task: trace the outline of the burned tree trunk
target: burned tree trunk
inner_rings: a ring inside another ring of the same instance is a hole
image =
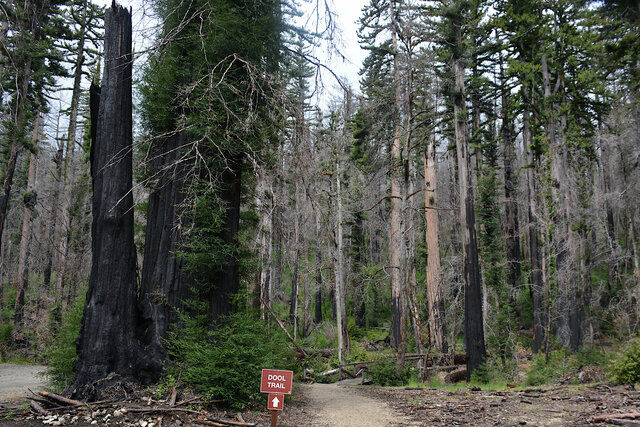
[[[469,379],[474,370],[480,367],[486,359],[486,350],[484,341],[482,297],[482,284],[475,224],[475,213],[470,162],[470,153],[467,132],[467,113],[465,105],[465,83],[464,60],[460,57],[454,57],[452,64],[455,86],[453,101],[455,124],[455,132],[458,166],[458,172],[460,195],[460,222],[462,229],[462,234],[465,287],[465,319],[464,326],[465,334],[464,338],[468,357],[467,364],[467,379]],[[459,17],[454,22],[457,46],[462,46],[462,23]]]
[[[170,328],[178,319],[176,309],[182,307],[182,301],[190,297],[190,288],[194,281],[184,268],[184,260],[176,256],[176,251],[180,250],[183,242],[181,230],[185,228],[181,220],[181,207],[185,199],[184,182],[186,174],[185,163],[180,160],[188,140],[184,132],[179,132],[172,135],[152,149],[151,181],[153,185],[149,198],[144,260],[141,279],[140,306],[142,326],[142,339],[145,346],[145,356],[150,363],[151,372],[153,376],[161,374],[162,362],[168,357],[164,343]]]
[[[93,182],[92,265],[81,329],[77,347],[78,361],[75,368],[76,376],[71,390],[72,395],[90,400],[100,398],[100,388],[110,386],[109,381],[100,381],[112,373],[124,379],[145,380],[145,371],[141,366],[142,345],[135,335],[139,325],[139,318],[136,299],[137,290],[132,187],[132,86],[131,15],[126,9],[115,4],[105,12],[105,62],[98,117],[93,120],[96,124],[96,133],[92,136],[91,159],[91,171]]]
[[[236,238],[239,228],[241,197],[243,158],[241,154],[234,154],[227,161],[228,167],[222,175],[221,187],[219,191],[219,196],[225,207],[223,218],[222,230],[219,235],[223,243],[232,249],[231,254],[226,257],[217,281],[217,287],[209,292],[209,314],[211,325],[215,326],[221,318],[232,312],[232,300],[239,288],[239,275],[237,255],[235,250],[236,244]]]

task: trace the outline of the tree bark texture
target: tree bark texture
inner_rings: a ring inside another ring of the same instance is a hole
[[[315,326],[319,324],[323,321],[322,310],[322,253],[320,241],[321,229],[320,215],[316,208],[315,213],[315,279],[316,283],[315,294],[315,301],[314,322]]]
[[[48,231],[47,252],[47,258],[43,281],[44,291],[49,293],[51,285],[51,277],[53,269],[53,265],[55,256],[58,209],[60,190],[60,184],[62,180],[62,166],[64,147],[63,149],[63,144],[60,140],[58,147],[59,147],[53,159],[55,166],[55,186],[51,206],[51,219],[48,225],[49,229]]]
[[[391,18],[391,27],[394,62],[393,80],[395,88],[395,117],[394,134],[391,146],[391,203],[389,247],[391,289],[391,321],[392,325],[391,338],[391,344],[397,350],[398,360],[398,369],[402,369],[404,365],[404,357],[406,352],[407,330],[406,287],[406,259],[404,251],[405,247],[402,218],[405,201],[403,197],[405,193],[403,189],[404,181],[404,164],[402,156],[401,125],[400,120],[401,106],[401,96],[398,41],[396,21],[396,13],[393,6],[394,2],[389,1],[389,14]]]
[[[231,253],[225,261],[217,281],[217,285],[209,294],[210,309],[209,307],[210,323],[214,328],[222,318],[231,313],[233,298],[239,288],[239,279],[238,262],[236,252],[236,236],[239,229],[243,164],[243,156],[239,154],[229,155],[227,162],[228,166],[222,174],[219,196],[225,207],[223,218],[222,230],[220,236],[224,244],[232,248]]]
[[[185,163],[182,158],[188,139],[185,132],[176,132],[152,148],[151,177],[152,188],[149,197],[145,250],[140,289],[140,302],[142,338],[145,348],[146,357],[157,366],[152,370],[159,375],[162,369],[162,363],[167,357],[164,341],[170,329],[177,321],[176,309],[184,308],[182,302],[191,296],[190,288],[193,284],[192,278],[184,269],[184,261],[176,256],[176,251],[182,249],[183,237],[182,231],[187,227],[181,222],[182,204],[185,200]]]
[[[423,159],[425,174],[425,206],[426,228],[426,250],[427,254],[426,275],[428,310],[429,315],[428,319],[431,338],[431,343],[441,352],[446,354],[448,350],[445,305],[440,272],[441,266],[439,242],[439,217],[437,199],[437,167],[436,150],[434,138],[430,138],[428,143],[427,152]]]
[[[537,207],[535,177],[535,165],[536,163],[532,145],[533,144],[530,126],[530,112],[526,106],[523,111],[523,144],[527,153],[527,160],[528,166],[526,170],[528,202],[528,209],[527,213],[528,223],[527,227],[529,244],[529,253],[531,268],[531,293],[533,309],[533,352],[536,353],[542,350],[545,341],[544,300],[544,282],[542,273],[541,258],[538,239],[538,232]]]
[[[513,165],[515,164],[514,147],[514,142],[515,138],[512,120],[509,111],[509,101],[506,89],[503,86],[502,103],[502,136],[504,149],[503,160],[503,164],[505,204],[505,219],[507,270],[507,282],[509,286],[510,298],[511,304],[515,311],[515,307],[517,292],[521,282],[521,267],[520,234],[518,215],[518,207],[515,190],[516,186],[515,177],[513,171]],[[504,74],[501,67],[501,76],[503,82],[504,80]]]
[[[261,312],[261,317],[265,319],[269,308],[271,308],[271,300],[272,294],[271,290],[272,260],[272,244],[274,200],[272,188],[267,185],[268,180],[261,176],[258,186],[261,194],[257,197],[258,203],[261,209],[260,246],[260,258],[261,262],[259,298],[259,305]]]
[[[348,352],[348,343],[349,339],[348,334],[345,301],[346,297],[345,286],[345,279],[344,275],[345,271],[344,260],[343,237],[343,214],[341,186],[341,169],[339,159],[336,165],[336,210],[337,214],[336,223],[336,248],[335,277],[336,318],[338,334],[338,357],[341,364],[343,363]]]
[[[22,331],[24,322],[24,315],[25,293],[28,287],[29,281],[29,268],[28,263],[32,230],[33,226],[32,221],[32,214],[37,202],[37,195],[35,191],[38,155],[30,152],[29,159],[27,190],[23,196],[23,213],[21,235],[19,252],[18,273],[15,284],[16,294],[16,298],[14,306],[14,341],[23,341]],[[38,115],[34,126],[32,139],[35,147],[40,136],[40,125],[42,118]]]
[[[462,229],[462,239],[465,286],[465,344],[468,357],[467,364],[467,378],[469,379],[474,370],[481,366],[486,358],[486,352],[483,326],[482,287],[475,222],[474,200],[473,196],[471,163],[469,145],[467,134],[467,114],[465,104],[465,89],[463,57],[454,57],[452,65],[455,79],[455,94],[453,99],[456,143],[460,200],[460,222]],[[461,21],[454,20],[457,44],[462,45]]]
[[[68,128],[63,170],[63,178],[62,183],[63,187],[60,211],[61,215],[60,238],[58,246],[58,265],[56,273],[56,287],[61,298],[63,294],[64,283],[67,270],[68,249],[70,236],[71,218],[70,208],[71,204],[71,194],[73,186],[73,157],[75,146],[77,127],[78,109],[82,87],[81,88],[84,60],[84,47],[87,29],[85,20],[79,34],[75,67]],[[86,18],[87,2],[83,2],[83,13]]]
[[[126,9],[115,4],[106,11],[105,22],[104,67],[98,117],[94,119],[97,130],[92,140],[91,155],[91,171],[93,180],[92,265],[84,312],[77,347],[78,359],[75,370],[76,375],[71,391],[74,396],[91,400],[100,398],[100,388],[108,386],[108,381],[97,382],[112,373],[123,378],[142,380],[149,379],[148,374],[142,365],[143,353],[142,344],[135,335],[140,325],[136,299],[137,291],[132,186],[132,88],[131,15]]]

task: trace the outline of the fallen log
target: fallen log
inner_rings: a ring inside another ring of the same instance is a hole
[[[204,413],[201,411],[192,410],[188,409],[180,408],[173,407],[175,408],[126,408],[127,412],[134,413],[170,413],[175,412],[192,414],[201,416]]]
[[[462,368],[454,371],[453,371],[445,376],[445,382],[448,383],[456,383],[467,379],[467,370],[466,368]]]
[[[625,427],[640,426],[640,421],[628,420],[611,418],[606,421],[607,424],[625,426]]]
[[[42,392],[38,392],[39,395],[51,401],[53,401],[59,404],[71,406],[83,406],[87,403],[80,401],[76,400],[67,398],[58,394],[44,391],[40,391]]]
[[[453,363],[451,363],[451,354],[434,353],[419,355],[421,354],[407,354],[405,357],[406,360],[416,360],[425,359],[425,367],[437,366],[441,366],[462,365],[466,364],[467,359],[467,355],[463,353],[458,353],[453,356]]]
[[[31,399],[30,403],[30,407],[36,414],[43,415],[49,415],[49,412],[46,410],[38,403]]]
[[[431,371],[440,372],[452,372],[456,370],[460,369],[459,366],[434,366],[426,368],[425,367],[425,372],[433,372]]]
[[[193,402],[198,401],[201,399],[200,396],[196,396],[196,397],[176,403],[174,406],[179,407],[177,406],[182,406]],[[209,402],[213,403],[220,403],[223,401],[221,400],[214,400]]]
[[[236,426],[249,427],[253,427],[257,425],[255,423],[251,423],[236,421],[231,421],[223,420],[212,418],[207,416],[207,419],[215,423],[220,423],[226,425]]]
[[[609,419],[627,420],[640,419],[640,412],[635,412],[633,413],[610,414],[597,416],[593,416],[592,418],[594,422],[608,422]]]

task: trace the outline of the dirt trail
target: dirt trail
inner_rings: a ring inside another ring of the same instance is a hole
[[[385,401],[362,395],[358,390],[361,379],[355,379],[333,384],[300,385],[300,392],[306,400],[304,417],[297,417],[293,425],[320,427],[378,427],[401,426],[413,426],[420,425],[394,411]]]
[[[45,370],[45,366],[18,365],[6,364],[0,364],[0,402],[6,402],[18,399],[30,394],[28,389],[35,391],[41,391],[46,383],[45,378],[40,374]]]

